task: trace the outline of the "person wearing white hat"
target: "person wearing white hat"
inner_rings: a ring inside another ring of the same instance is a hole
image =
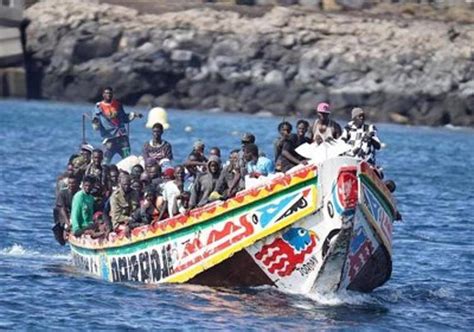
[[[332,139],[336,139],[340,137],[342,132],[340,125],[336,122],[330,119],[330,113],[331,113],[329,104],[325,103],[319,103],[316,110],[318,118],[315,121],[312,128],[312,140],[318,145],[324,142]]]
[[[375,151],[381,149],[381,143],[377,135],[377,131],[374,125],[365,123],[365,111],[361,108],[357,107],[352,109],[351,113],[352,119],[345,127],[340,139],[344,141],[348,144],[352,145],[353,149],[347,153],[348,155],[358,157],[366,160],[373,165],[375,165]]]

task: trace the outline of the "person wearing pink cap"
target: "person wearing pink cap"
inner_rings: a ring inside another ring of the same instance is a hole
[[[330,119],[330,107],[328,103],[319,103],[316,110],[317,112],[317,118],[314,123],[312,127],[312,140],[318,145],[325,141],[338,138],[341,136],[342,130],[338,123]]]

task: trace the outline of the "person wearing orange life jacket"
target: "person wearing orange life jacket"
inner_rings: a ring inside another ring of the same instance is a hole
[[[141,118],[142,114],[132,112],[128,114],[125,112],[120,102],[113,98],[113,89],[110,87],[106,87],[103,91],[103,100],[97,103],[92,119],[92,125],[95,130],[99,130],[103,140],[104,150],[104,163],[109,164],[115,154],[119,154],[124,159],[130,155],[130,146],[127,129],[125,125],[137,118]]]

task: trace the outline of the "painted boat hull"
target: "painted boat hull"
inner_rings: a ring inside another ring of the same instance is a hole
[[[217,202],[200,209],[193,210],[189,216],[178,216],[153,225],[134,229],[131,238],[112,234],[105,240],[96,240],[88,238],[71,238],[70,243],[73,261],[80,270],[113,282],[133,281],[146,283],[185,282],[213,286],[245,286],[270,285],[296,292],[327,291],[346,289],[367,292],[381,285],[389,279],[391,272],[391,245],[392,223],[396,212],[392,197],[384,185],[374,174],[369,165],[348,157],[339,157],[327,161],[318,166],[310,165],[292,170],[258,187],[247,190],[224,202]]]

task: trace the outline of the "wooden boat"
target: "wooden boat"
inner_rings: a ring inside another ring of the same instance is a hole
[[[390,278],[392,267],[392,225],[397,212],[392,195],[368,163],[349,157],[335,157],[316,165],[298,166],[291,170],[255,187],[239,193],[234,197],[225,201],[218,201],[191,211],[189,215],[181,215],[134,229],[130,238],[111,233],[107,239],[73,238],[69,240],[74,264],[80,269],[103,279],[115,282],[133,281],[147,283],[192,283],[213,286],[244,286],[271,285],[294,292],[325,292],[346,289],[367,292],[383,284]]]

